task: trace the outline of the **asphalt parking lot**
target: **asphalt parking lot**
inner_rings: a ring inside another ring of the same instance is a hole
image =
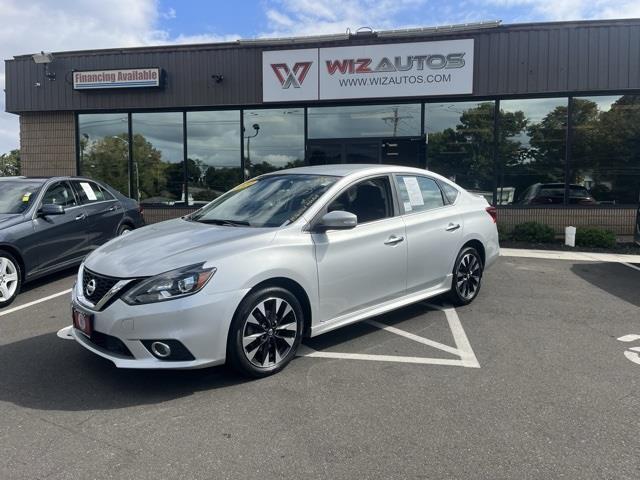
[[[279,374],[259,381],[246,381],[224,367],[188,372],[121,371],[72,342],[56,338],[56,331],[70,323],[67,293],[18,310],[14,309],[68,289],[73,285],[72,271],[30,286],[6,314],[0,309],[0,479],[178,478],[199,479],[244,478],[382,478],[519,478],[637,479],[640,468],[640,310],[640,272],[623,264],[502,257],[485,277],[481,296],[470,306],[452,311],[440,302],[416,305],[307,341],[303,354]]]

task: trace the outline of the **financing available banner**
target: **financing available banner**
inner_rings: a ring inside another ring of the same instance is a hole
[[[281,101],[351,99],[471,94],[473,90],[474,39],[457,40],[311,49],[263,52],[263,98],[264,102]]]

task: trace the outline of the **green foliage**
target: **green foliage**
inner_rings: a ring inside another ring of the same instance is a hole
[[[0,176],[16,176],[20,175],[21,168],[20,159],[20,150],[16,149],[11,151],[11,152],[0,155]]]
[[[502,241],[510,240],[511,238],[511,234],[503,224],[498,223],[497,227],[499,236],[499,239]]]
[[[608,230],[592,227],[578,227],[576,231],[576,245],[584,247],[613,248],[616,244],[616,237],[614,233]]]
[[[553,243],[555,236],[553,229],[548,225],[535,222],[526,222],[521,224],[516,225],[511,233],[510,238],[515,241],[519,241],[533,243]]]

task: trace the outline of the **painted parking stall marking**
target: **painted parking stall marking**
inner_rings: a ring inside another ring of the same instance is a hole
[[[639,346],[630,347],[629,349],[624,352],[625,357],[632,362],[640,365],[640,345]],[[619,341],[624,342],[636,342],[640,343],[640,335],[634,334],[629,334],[618,338]]]
[[[72,289],[68,289],[39,299],[5,310],[0,311],[0,317],[13,313],[32,306],[55,298],[71,293]]]
[[[471,346],[455,309],[450,306],[441,306],[430,304],[423,304],[435,310],[439,310],[444,313],[455,343],[455,347],[449,346],[436,341],[413,334],[395,327],[389,326],[372,319],[363,321],[372,326],[433,348],[435,348],[459,357],[459,359],[407,356],[330,352],[315,350],[306,345],[301,345],[296,355],[304,357],[372,361],[435,365],[457,366],[471,368],[480,368],[480,365]]]

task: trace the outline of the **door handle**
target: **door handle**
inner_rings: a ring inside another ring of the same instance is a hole
[[[445,230],[451,232],[449,231],[454,231],[460,228],[460,224],[449,223],[449,224],[445,229]]]
[[[386,245],[395,245],[403,241],[404,239],[404,237],[402,236],[398,236],[392,235],[383,243]]]
[[[86,218],[86,215],[83,213],[75,217],[75,220],[78,221],[82,220]]]
[[[108,212],[112,212],[118,209],[117,208],[115,205],[114,205],[104,211]]]

